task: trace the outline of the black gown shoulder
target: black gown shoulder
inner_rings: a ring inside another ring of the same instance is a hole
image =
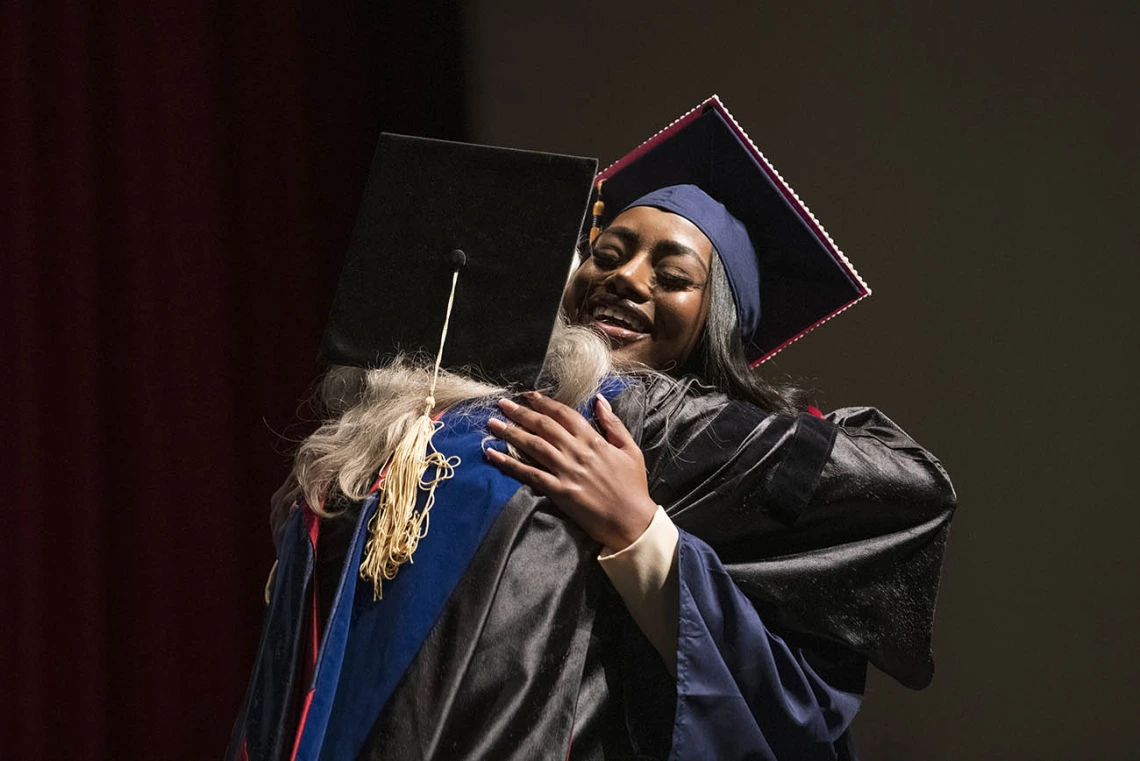
[[[856,651],[909,688],[923,688],[932,679],[931,634],[935,601],[946,537],[956,503],[954,488],[940,462],[882,413],[870,407],[840,409],[827,416],[774,414],[689,380],[678,383],[663,377],[632,384],[614,405],[645,453],[651,495],[665,508],[677,526],[711,545],[737,584],[773,627],[838,643]]]

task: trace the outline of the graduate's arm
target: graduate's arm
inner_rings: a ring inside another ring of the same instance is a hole
[[[832,759],[861,704],[866,672],[866,659],[849,648],[814,637],[777,630],[740,590],[712,547],[682,529],[678,549],[678,569],[680,602],[677,666],[677,708],[673,740],[676,757],[743,757],[769,759]]]
[[[676,677],[679,600],[677,561],[679,531],[659,506],[649,526],[637,540],[624,549],[616,551],[604,548],[597,559],[636,623],[659,654],[670,675]]]
[[[833,758],[835,746],[860,707],[867,660],[848,649],[808,638],[787,639],[769,628],[706,543],[676,528],[661,509],[645,533],[625,550],[598,558],[636,622],[677,681],[678,706],[674,745],[697,749],[707,757],[734,757],[742,752],[756,758]]]

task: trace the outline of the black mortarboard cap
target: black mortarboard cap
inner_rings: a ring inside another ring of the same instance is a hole
[[[603,171],[598,177],[604,209],[596,221],[604,226],[630,205],[651,205],[677,212],[675,199],[692,196],[691,185],[721,204],[746,228],[751,244],[720,251],[742,319],[742,334],[749,357],[756,365],[871,292],[804,204],[760,152],[715,95]],[[689,218],[714,238],[705,216],[710,216],[707,203]]]
[[[575,252],[597,163],[595,159],[483,146],[382,133],[322,345],[320,358],[329,363],[378,368],[400,351],[436,355],[456,261],[462,259],[443,356],[443,367],[477,367],[485,377],[496,382],[532,383],[545,355]]]

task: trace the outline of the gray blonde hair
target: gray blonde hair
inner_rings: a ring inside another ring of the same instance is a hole
[[[325,506],[325,498],[334,488],[350,500],[361,500],[368,494],[380,470],[415,419],[422,414],[424,399],[431,382],[432,362],[424,358],[401,355],[384,368],[368,369],[338,366],[330,369],[319,386],[318,400],[325,416],[324,422],[300,444],[295,456],[292,477],[297,486],[280,495],[285,504],[275,505],[274,512],[278,513],[300,495],[316,513],[327,516],[336,511],[331,505]],[[558,321],[538,382],[542,390],[557,400],[577,408],[596,394],[602,380],[613,371],[613,362],[607,342],[592,330]],[[497,398],[510,394],[513,390],[487,383],[464,373],[441,371],[434,394],[436,412],[469,402],[475,410],[481,403],[491,407]]]

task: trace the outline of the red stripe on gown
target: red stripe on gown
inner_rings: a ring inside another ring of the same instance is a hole
[[[293,749],[289,761],[295,761],[301,738],[313,697],[312,683],[318,657],[320,640],[319,621],[319,613],[316,577],[310,585],[310,624],[308,636],[309,645],[306,649],[307,655],[303,669],[303,683],[310,686],[305,696],[295,736]],[[319,517],[306,504],[303,516],[311,544],[315,569],[320,525]]]
[[[320,638],[319,621],[319,610],[316,578],[310,585],[311,611],[311,624],[308,639],[307,657],[303,671],[303,682],[310,686],[305,696],[294,740],[294,745],[289,761],[295,761],[301,739],[314,693],[312,685],[319,653]],[[320,522],[319,516],[306,505],[303,516],[312,547],[314,568],[316,568]],[[368,493],[371,494],[378,490],[382,484],[388,468],[386,464]],[[243,740],[242,755],[238,761],[248,761]],[[438,420],[442,413],[432,418]]]

